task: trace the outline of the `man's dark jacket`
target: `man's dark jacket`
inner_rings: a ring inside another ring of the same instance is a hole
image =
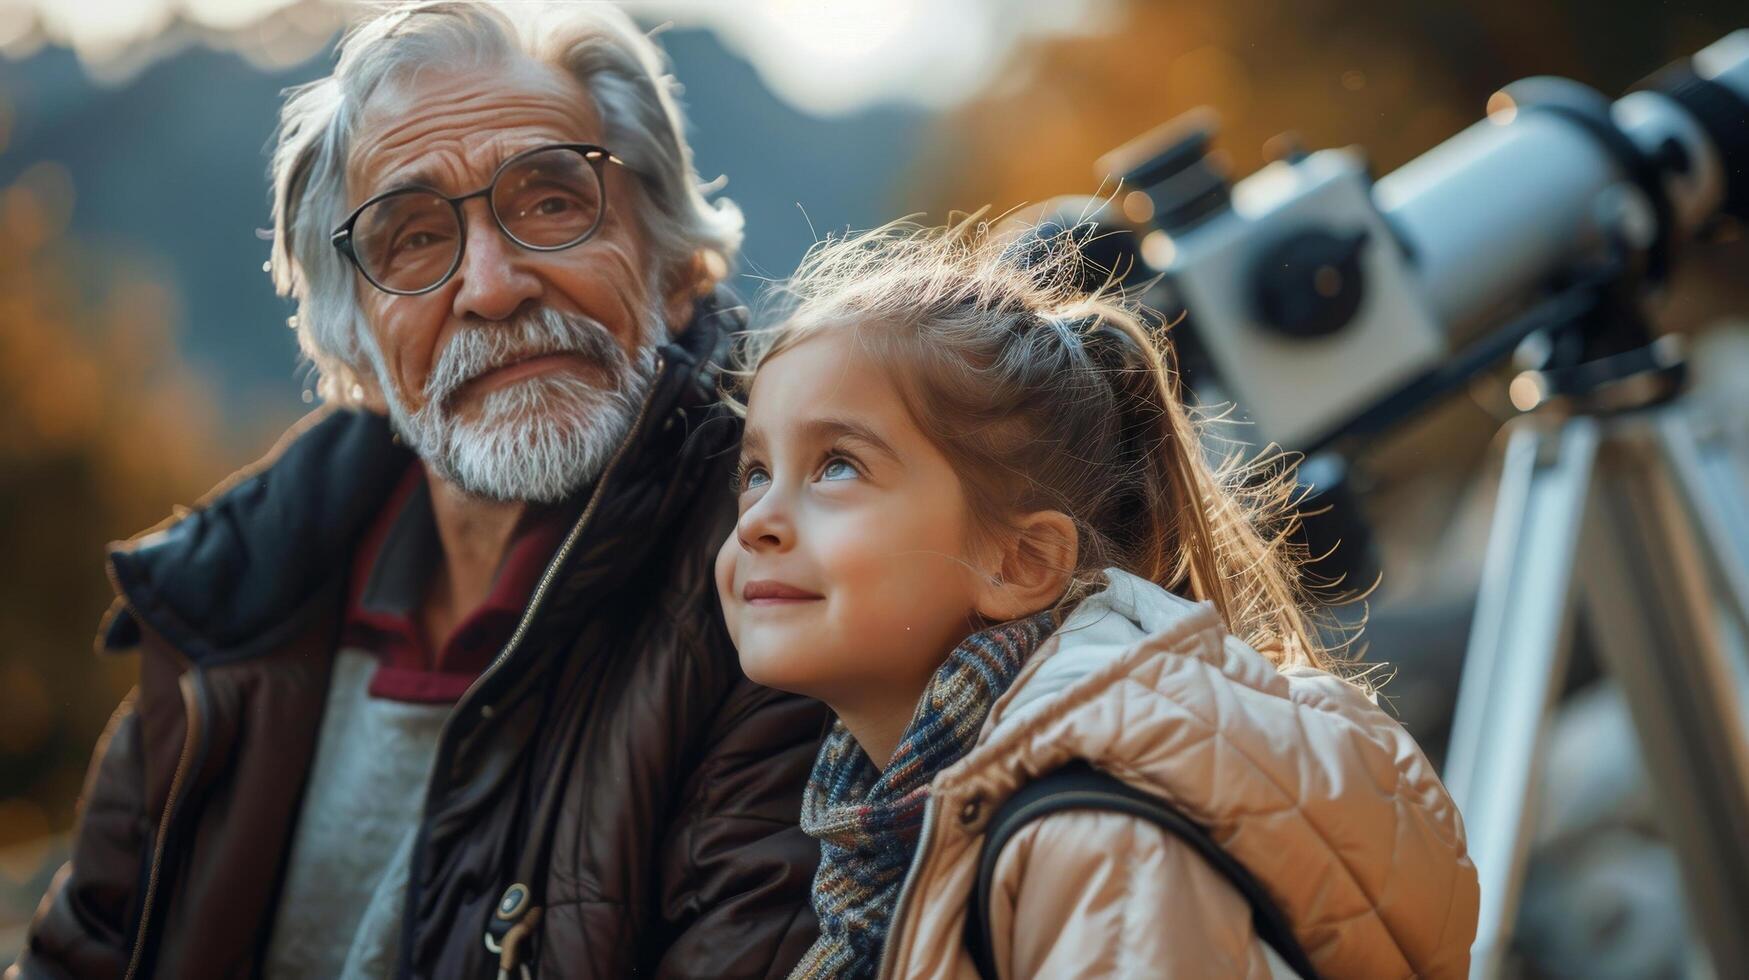
[[[715,367],[740,313],[714,298],[663,353],[660,375],[628,442],[592,488],[503,651],[456,706],[440,737],[413,859],[397,970],[401,976],[492,977],[505,941],[542,977],[782,975],[812,941],[816,928],[806,900],[818,849],[797,827],[800,794],[825,720],[820,706],[746,681],[717,614],[711,562],[733,519],[728,469],[739,430],[715,405]],[[312,414],[261,463],[240,473],[195,510],[112,551],[109,568],[119,596],[99,643],[108,650],[139,650],[141,683],[111,721],[88,776],[72,853],[40,907],[16,971],[24,977],[238,977],[259,974],[320,727],[355,544],[411,459],[376,415],[339,410]],[[499,906],[522,906],[493,923]]]

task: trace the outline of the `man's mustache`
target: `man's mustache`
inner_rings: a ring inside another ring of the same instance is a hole
[[[490,371],[536,357],[557,354],[572,354],[600,368],[621,384],[630,370],[630,360],[612,334],[594,318],[543,308],[506,323],[466,327],[449,341],[428,377],[424,393],[426,406],[440,406],[470,381]]]

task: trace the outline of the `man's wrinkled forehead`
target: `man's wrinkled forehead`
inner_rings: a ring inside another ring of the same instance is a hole
[[[456,193],[475,188],[488,179],[500,161],[521,150],[552,142],[603,143],[602,122],[593,101],[575,78],[554,67],[521,56],[505,62],[458,69],[421,67],[385,81],[370,97],[361,116],[347,166],[348,197],[354,204],[385,190],[417,183]]]

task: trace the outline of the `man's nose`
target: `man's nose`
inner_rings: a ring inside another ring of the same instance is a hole
[[[466,231],[462,259],[454,278],[459,284],[454,296],[453,313],[458,317],[497,321],[507,320],[526,303],[538,299],[542,291],[541,281],[527,265],[531,254],[504,236],[482,198],[464,203]]]

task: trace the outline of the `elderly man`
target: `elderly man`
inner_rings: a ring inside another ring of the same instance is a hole
[[[712,600],[710,556],[729,526],[727,456],[737,430],[715,407],[716,366],[737,315],[715,287],[739,243],[739,212],[702,197],[658,50],[621,14],[602,5],[438,3],[389,10],[349,34],[332,75],[289,95],[274,156],[276,282],[298,300],[298,330],[330,404],[193,511],[112,551],[109,567],[119,595],[100,642],[141,653],[141,685],[109,727],[92,768],[71,859],[44,900],[12,976],[763,976],[783,974],[814,938],[805,898],[817,854],[796,826],[800,792],[824,719],[818,706],[754,686],[741,675]]]

